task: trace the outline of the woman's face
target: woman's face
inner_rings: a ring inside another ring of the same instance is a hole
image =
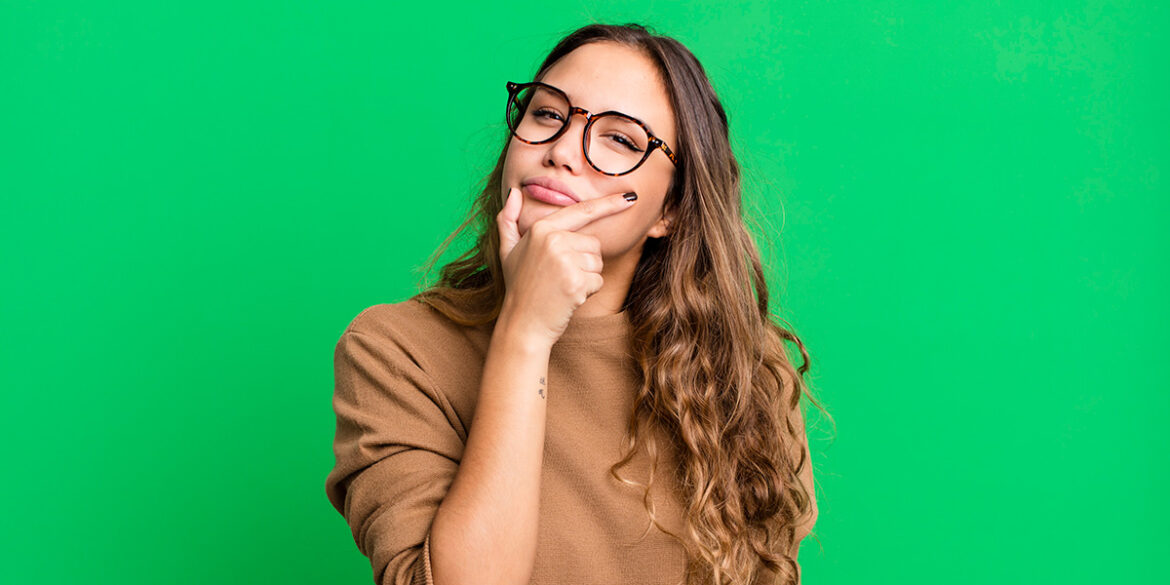
[[[582,134],[586,121],[584,116],[573,115],[568,129],[555,140],[541,144],[528,144],[513,137],[509,142],[503,168],[501,197],[505,199],[510,188],[519,188],[523,194],[517,228],[522,237],[535,221],[564,207],[536,199],[522,184],[535,177],[546,177],[561,182],[581,201],[632,191],[638,194],[638,201],[628,209],[592,222],[576,232],[599,237],[603,260],[632,256],[636,261],[646,237],[661,237],[667,233],[667,222],[663,217],[663,204],[675,167],[663,151],[657,149],[632,173],[616,177],[603,174],[592,167],[585,158],[582,148]],[[541,81],[564,91],[573,105],[594,113],[616,110],[645,122],[674,152],[678,152],[674,114],[667,92],[652,61],[637,50],[612,42],[596,42],[581,46],[564,56],[548,69]]]

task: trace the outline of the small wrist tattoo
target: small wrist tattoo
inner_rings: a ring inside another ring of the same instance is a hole
[[[546,378],[542,377],[540,379],[540,383],[542,387],[538,389],[538,393],[542,399],[546,399],[544,392],[545,379]]]

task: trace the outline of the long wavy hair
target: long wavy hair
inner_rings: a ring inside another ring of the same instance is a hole
[[[680,42],[637,25],[590,24],[569,34],[554,47],[537,71],[537,80],[560,58],[586,43],[612,41],[640,50],[654,61],[673,104],[678,135],[678,164],[664,206],[675,214],[667,237],[646,239],[623,309],[632,323],[633,352],[642,375],[625,442],[625,456],[609,469],[617,480],[644,488],[643,500],[651,522],[680,541],[688,552],[687,582],[693,585],[798,583],[800,571],[793,552],[797,527],[815,518],[813,503],[798,475],[809,462],[799,401],[803,393],[824,413],[824,408],[808,393],[804,377],[811,363],[805,345],[769,311],[768,291],[758,251],[742,216],[740,169],[730,146],[728,118],[700,63]],[[500,155],[466,219],[441,245],[427,264],[428,274],[453,240],[470,228],[479,236],[474,246],[443,267],[438,281],[415,296],[462,325],[481,326],[498,318],[505,293],[495,218],[503,206],[501,179],[510,134],[506,134]],[[650,494],[659,459],[654,430],[671,442],[678,455],[678,469],[667,470],[685,503],[685,536],[674,534],[658,523]],[[650,479],[645,484],[624,479],[619,472],[643,445],[652,460]],[[794,343],[802,356],[802,365],[795,369],[785,350],[785,340]]]

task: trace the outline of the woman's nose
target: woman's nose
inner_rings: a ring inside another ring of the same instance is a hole
[[[569,126],[557,139],[549,143],[548,162],[552,162],[556,166],[566,166],[572,173],[586,168],[587,164],[584,158],[583,141],[583,134],[587,121],[583,115],[579,116],[575,113],[570,115]]]

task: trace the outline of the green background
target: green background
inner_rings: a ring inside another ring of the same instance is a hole
[[[1157,581],[1155,558],[1170,549],[1167,328],[1170,319],[1168,10],[1154,2],[678,2],[430,3],[330,2],[69,3],[20,1],[0,3],[0,374],[4,469],[0,583],[369,583],[369,567],[322,488],[332,462],[332,350],[341,331],[363,307],[404,299],[416,289],[421,266],[460,218],[503,133],[504,81],[525,81],[560,35],[588,22],[642,21],[685,42],[703,62],[728,109],[777,305],[813,352],[811,384],[836,419],[810,419],[820,506],[820,522],[800,554],[806,583],[1140,583]]]

